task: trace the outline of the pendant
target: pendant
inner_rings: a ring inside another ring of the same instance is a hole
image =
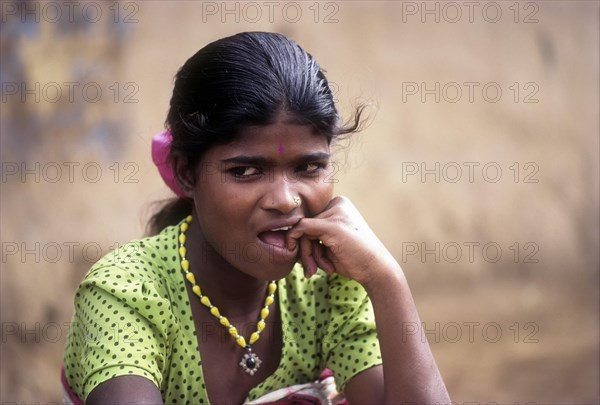
[[[258,369],[262,363],[259,357],[248,349],[247,353],[245,353],[241,360],[239,364],[244,371],[252,376]]]

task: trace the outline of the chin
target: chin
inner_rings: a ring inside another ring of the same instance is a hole
[[[289,275],[297,261],[299,253],[299,247],[292,251],[291,251],[284,247],[280,246],[270,245],[263,242],[260,240],[256,250],[255,263],[261,263],[261,269],[259,269],[260,274],[268,273],[269,279],[279,279]]]
[[[296,263],[296,259],[286,262],[272,262],[268,261],[265,263],[261,261],[262,264],[256,263],[252,265],[253,268],[251,272],[247,272],[256,278],[263,281],[278,280],[287,277],[292,271]]]

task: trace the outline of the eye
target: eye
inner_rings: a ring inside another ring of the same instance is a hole
[[[308,163],[306,166],[306,171],[309,172],[313,172],[317,171],[323,167],[323,166],[317,163]]]
[[[239,166],[241,167],[236,167],[229,170],[229,171],[234,177],[244,179],[242,178],[247,178],[256,175],[260,174],[260,172],[256,167],[250,166]]]
[[[301,172],[308,175],[318,175],[320,171],[324,169],[326,167],[326,163],[320,162],[310,162],[301,165],[296,168],[296,172]]]

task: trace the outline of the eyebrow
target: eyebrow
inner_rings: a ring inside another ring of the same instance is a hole
[[[234,157],[226,159],[221,160],[222,163],[227,163],[244,164],[260,166],[272,166],[276,164],[276,160],[269,159],[262,156],[240,155]],[[316,161],[321,160],[327,160],[331,157],[329,153],[321,152],[316,152],[312,153],[304,154],[294,159],[295,164],[299,163]]]

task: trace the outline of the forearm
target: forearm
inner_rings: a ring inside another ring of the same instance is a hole
[[[442,404],[451,402],[425,336],[421,332],[421,323],[407,282],[401,269],[397,264],[388,266],[386,270],[378,273],[386,276],[365,286],[373,305],[383,361],[385,404],[397,404],[403,402],[414,402],[418,404]]]

